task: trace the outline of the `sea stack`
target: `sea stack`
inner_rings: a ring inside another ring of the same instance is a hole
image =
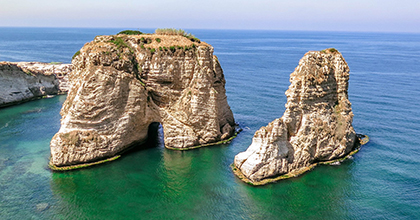
[[[256,185],[270,182],[283,175],[285,178],[299,174],[309,169],[318,163],[323,163],[344,157],[355,149],[356,134],[352,125],[353,114],[348,97],[349,68],[341,53],[332,48],[321,51],[311,51],[306,53],[290,77],[291,84],[286,92],[287,100],[286,109],[282,117],[274,120],[265,127],[260,128],[254,135],[252,143],[247,150],[235,156],[233,167],[234,172],[246,182]]]
[[[76,53],[72,61],[73,69],[69,75],[70,89],[61,111],[61,128],[53,137],[50,144],[51,150],[50,166],[54,169],[97,162],[111,158],[134,145],[143,142],[147,139],[149,125],[154,122],[162,123],[166,148],[184,150],[223,142],[235,135],[235,122],[226,97],[224,75],[217,57],[213,55],[213,47],[189,35],[141,34],[132,35],[122,34],[107,36],[97,36],[92,42],[86,43],[82,49]]]

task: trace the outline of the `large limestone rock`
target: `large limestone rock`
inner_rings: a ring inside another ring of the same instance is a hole
[[[223,72],[217,59],[213,54],[213,47],[203,42],[194,42],[184,36],[148,35],[129,35],[99,36],[82,48],[72,61],[73,70],[69,76],[71,86],[66,100],[61,111],[61,128],[51,141],[51,157],[50,164],[53,168],[92,162],[114,156],[133,145],[145,141],[149,125],[155,121],[163,125],[165,146],[172,149],[187,149],[228,139],[234,135],[235,122],[225,94],[225,81]]]
[[[315,163],[343,157],[351,151],[355,145],[356,134],[352,126],[353,115],[347,93],[349,76],[349,67],[340,53],[334,49],[319,51],[312,51],[305,54],[290,77],[291,84],[286,92],[287,100],[286,109],[282,117],[275,120],[266,126],[259,129],[254,135],[252,143],[246,151],[235,156],[234,163],[235,169],[252,182],[256,183],[265,179],[279,176],[283,174],[292,173],[297,170],[310,166]]]
[[[67,73],[70,72],[71,68],[70,64],[55,64],[32,62],[18,62],[14,63],[10,62],[0,62],[0,107],[3,107],[12,105],[39,98],[45,96],[58,94],[66,92]]]

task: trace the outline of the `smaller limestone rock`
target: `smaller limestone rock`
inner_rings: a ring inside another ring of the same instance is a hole
[[[237,170],[251,182],[258,183],[267,179],[272,179],[281,175],[290,173],[294,174],[303,170],[307,170],[318,162],[329,161],[346,156],[355,147],[356,134],[352,126],[353,115],[347,93],[349,76],[349,68],[341,54],[333,48],[322,51],[314,51],[306,53],[290,77],[291,84],[286,92],[287,99],[286,110],[281,118],[276,119],[265,127],[260,128],[254,135],[252,143],[246,151],[235,156],[234,162],[235,170]]]

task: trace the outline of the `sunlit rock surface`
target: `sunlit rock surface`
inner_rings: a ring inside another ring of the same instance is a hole
[[[254,135],[252,143],[247,150],[236,155],[234,161],[235,168],[251,181],[256,182],[288,173],[321,161],[327,161],[342,157],[349,153],[355,145],[356,134],[352,126],[353,115],[348,97],[349,67],[340,53],[334,49],[328,49],[323,51],[312,51],[305,54],[290,77],[291,84],[286,92],[287,100],[286,109],[282,117],[275,120],[266,126],[259,129]]]
[[[145,141],[149,126],[153,122],[159,122],[163,125],[165,146],[172,149],[185,149],[218,142],[233,137],[235,123],[225,92],[225,81],[222,69],[217,59],[213,54],[213,47],[204,42],[195,42],[183,36],[153,35],[135,35],[98,36],[91,42],[87,43],[73,59],[73,70],[69,76],[70,91],[61,111],[62,118],[60,131],[51,140],[51,165],[59,167],[90,162],[112,157],[133,145]]]

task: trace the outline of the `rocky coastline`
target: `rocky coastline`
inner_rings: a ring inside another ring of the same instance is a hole
[[[53,95],[64,94],[68,92],[68,75],[71,70],[71,64],[51,63],[29,62],[0,62],[0,108],[18,104],[29,101]]]

